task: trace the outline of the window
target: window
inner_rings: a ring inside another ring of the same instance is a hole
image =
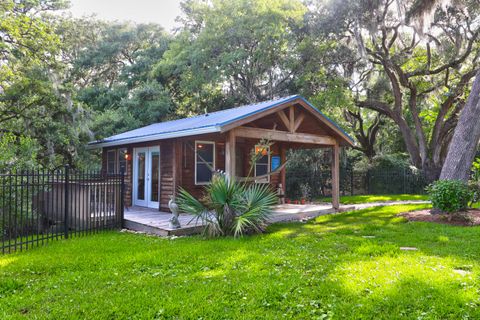
[[[123,149],[118,149],[118,173],[124,172],[122,173],[126,174],[127,171],[126,166],[126,159],[127,149],[125,148],[121,148]]]
[[[206,184],[211,181],[212,175],[212,171],[215,167],[215,146],[214,142],[202,141],[195,141],[195,184],[199,185]]]
[[[116,150],[111,150],[107,151],[107,174],[114,174],[116,170]]]
[[[255,176],[261,176],[266,174],[269,173],[270,161],[270,151],[269,147],[261,146],[256,144],[255,149],[255,153],[257,154],[261,154],[261,157],[259,157],[255,164]],[[254,181],[258,182],[256,183],[267,183],[270,181],[270,177],[268,176]]]

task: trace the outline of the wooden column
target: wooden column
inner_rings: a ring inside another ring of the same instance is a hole
[[[225,171],[228,177],[234,177],[237,175],[236,174],[235,170],[236,166],[235,162],[236,158],[235,154],[236,138],[234,129],[231,130],[227,132],[227,137],[225,147]]]
[[[339,160],[340,162],[339,155],[339,147],[338,140],[332,148],[332,162],[331,166],[332,182],[332,202],[333,208],[338,209],[340,206],[339,198],[340,194],[340,173]]]
[[[177,190],[178,192],[178,187],[181,186],[182,174],[182,167],[183,169],[182,163],[183,159],[182,150],[182,146],[183,142],[177,139],[175,139],[173,145],[173,193],[176,197]]]
[[[280,173],[280,182],[281,182],[284,193],[286,192],[286,168],[283,168]],[[285,145],[283,142],[280,146],[280,151],[281,165],[283,165],[286,161],[286,150]]]

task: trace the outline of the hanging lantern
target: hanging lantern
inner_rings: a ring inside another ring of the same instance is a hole
[[[261,154],[262,156],[266,156],[268,153],[268,151],[266,147],[262,146],[256,146],[255,151],[256,154]]]

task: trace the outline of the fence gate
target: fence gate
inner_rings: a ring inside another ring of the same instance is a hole
[[[49,171],[43,170],[13,172],[0,174],[0,230],[2,238],[1,250],[3,254],[19,250],[24,250],[34,246],[42,245],[53,240],[96,232],[100,230],[121,228],[123,219],[124,174],[110,174],[106,175],[99,172],[79,171],[71,170],[67,167],[62,170]]]

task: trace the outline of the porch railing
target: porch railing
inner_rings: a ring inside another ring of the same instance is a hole
[[[54,240],[93,233],[103,230],[121,228],[123,219],[124,174],[112,174],[106,175],[101,172],[71,170],[66,167],[61,170],[50,171],[46,170],[20,171],[0,174],[0,234],[2,239],[1,252],[6,253],[25,250],[34,246],[42,245]]]

